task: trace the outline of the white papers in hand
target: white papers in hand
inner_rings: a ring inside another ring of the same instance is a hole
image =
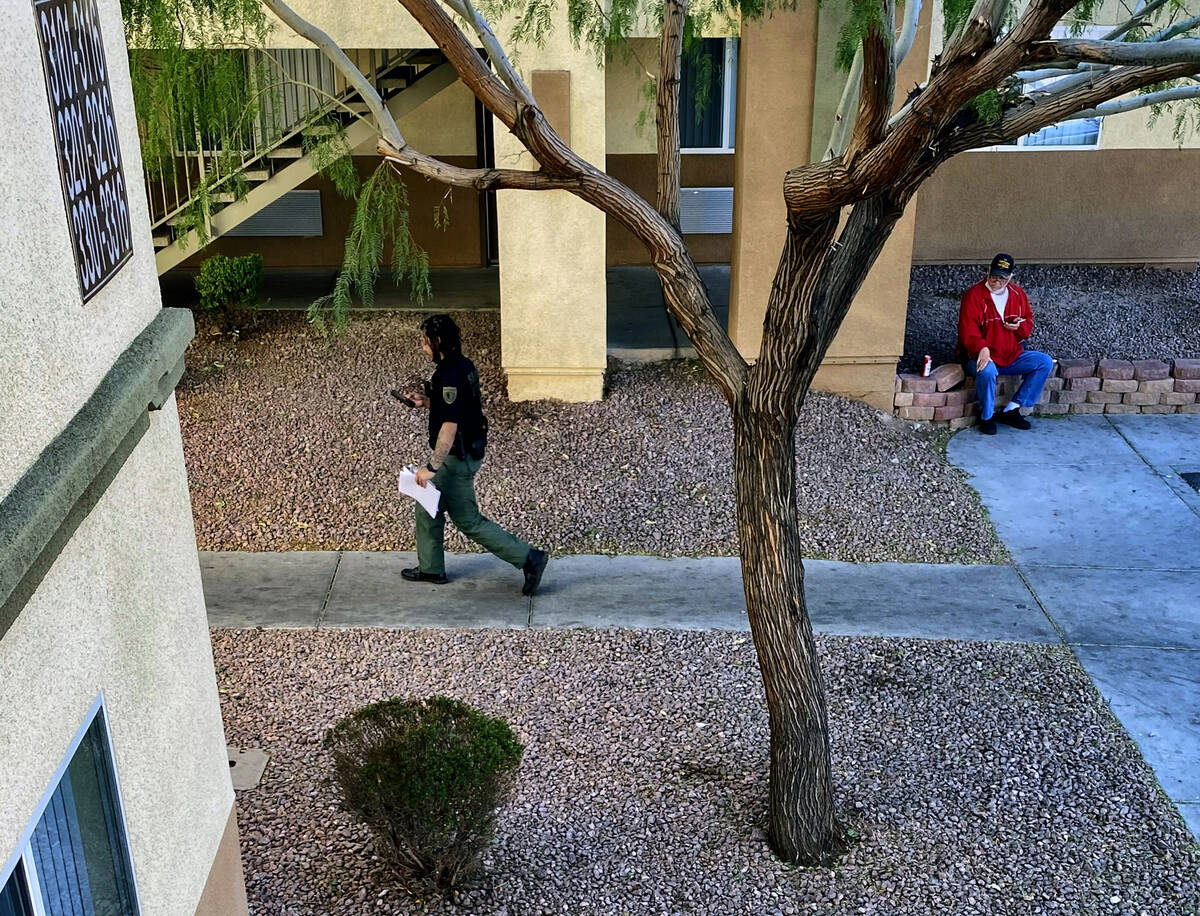
[[[423,487],[417,484],[415,477],[415,469],[411,466],[406,466],[400,471],[398,489],[400,493],[416,500],[432,518],[436,516],[440,500],[441,493],[430,481]]]

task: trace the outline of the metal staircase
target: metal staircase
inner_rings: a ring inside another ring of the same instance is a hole
[[[200,248],[200,233],[182,228],[190,224],[192,207],[204,196],[202,217],[210,240],[219,237],[312,177],[318,168],[305,147],[305,138],[322,128],[313,124],[331,122],[344,128],[349,149],[356,150],[377,135],[374,125],[357,115],[367,112],[365,102],[318,51],[277,49],[242,53],[261,57],[250,62],[255,71],[282,73],[282,88],[261,104],[254,123],[240,132],[242,150],[211,150],[199,139],[192,149],[177,149],[168,168],[145,174],[157,268],[160,275],[179,265]],[[457,74],[437,49],[395,50],[372,49],[349,53],[377,89],[396,121],[456,81]]]

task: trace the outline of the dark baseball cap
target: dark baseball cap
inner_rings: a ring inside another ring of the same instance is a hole
[[[998,253],[992,259],[989,270],[989,275],[1004,278],[1010,277],[1015,266],[1015,262],[1011,255],[1004,253]]]

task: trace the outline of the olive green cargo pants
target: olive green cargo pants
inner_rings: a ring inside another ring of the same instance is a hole
[[[432,518],[419,503],[415,505],[415,511],[418,564],[421,572],[436,575],[445,575],[443,542],[446,514],[463,534],[501,559],[518,568],[523,566],[531,547],[482,515],[478,507],[474,486],[474,478],[482,463],[479,459],[448,456],[436,472],[432,482],[442,492],[438,515]]]

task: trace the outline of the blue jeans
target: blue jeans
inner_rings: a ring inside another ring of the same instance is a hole
[[[997,375],[1020,375],[1024,377],[1021,385],[1013,400],[1022,407],[1033,407],[1041,396],[1045,384],[1054,366],[1053,359],[1045,353],[1026,349],[1017,359],[1007,366],[999,367],[991,360],[981,371],[976,372],[976,361],[972,359],[965,360],[964,367],[968,375],[974,377],[981,418],[990,419],[994,413]]]

